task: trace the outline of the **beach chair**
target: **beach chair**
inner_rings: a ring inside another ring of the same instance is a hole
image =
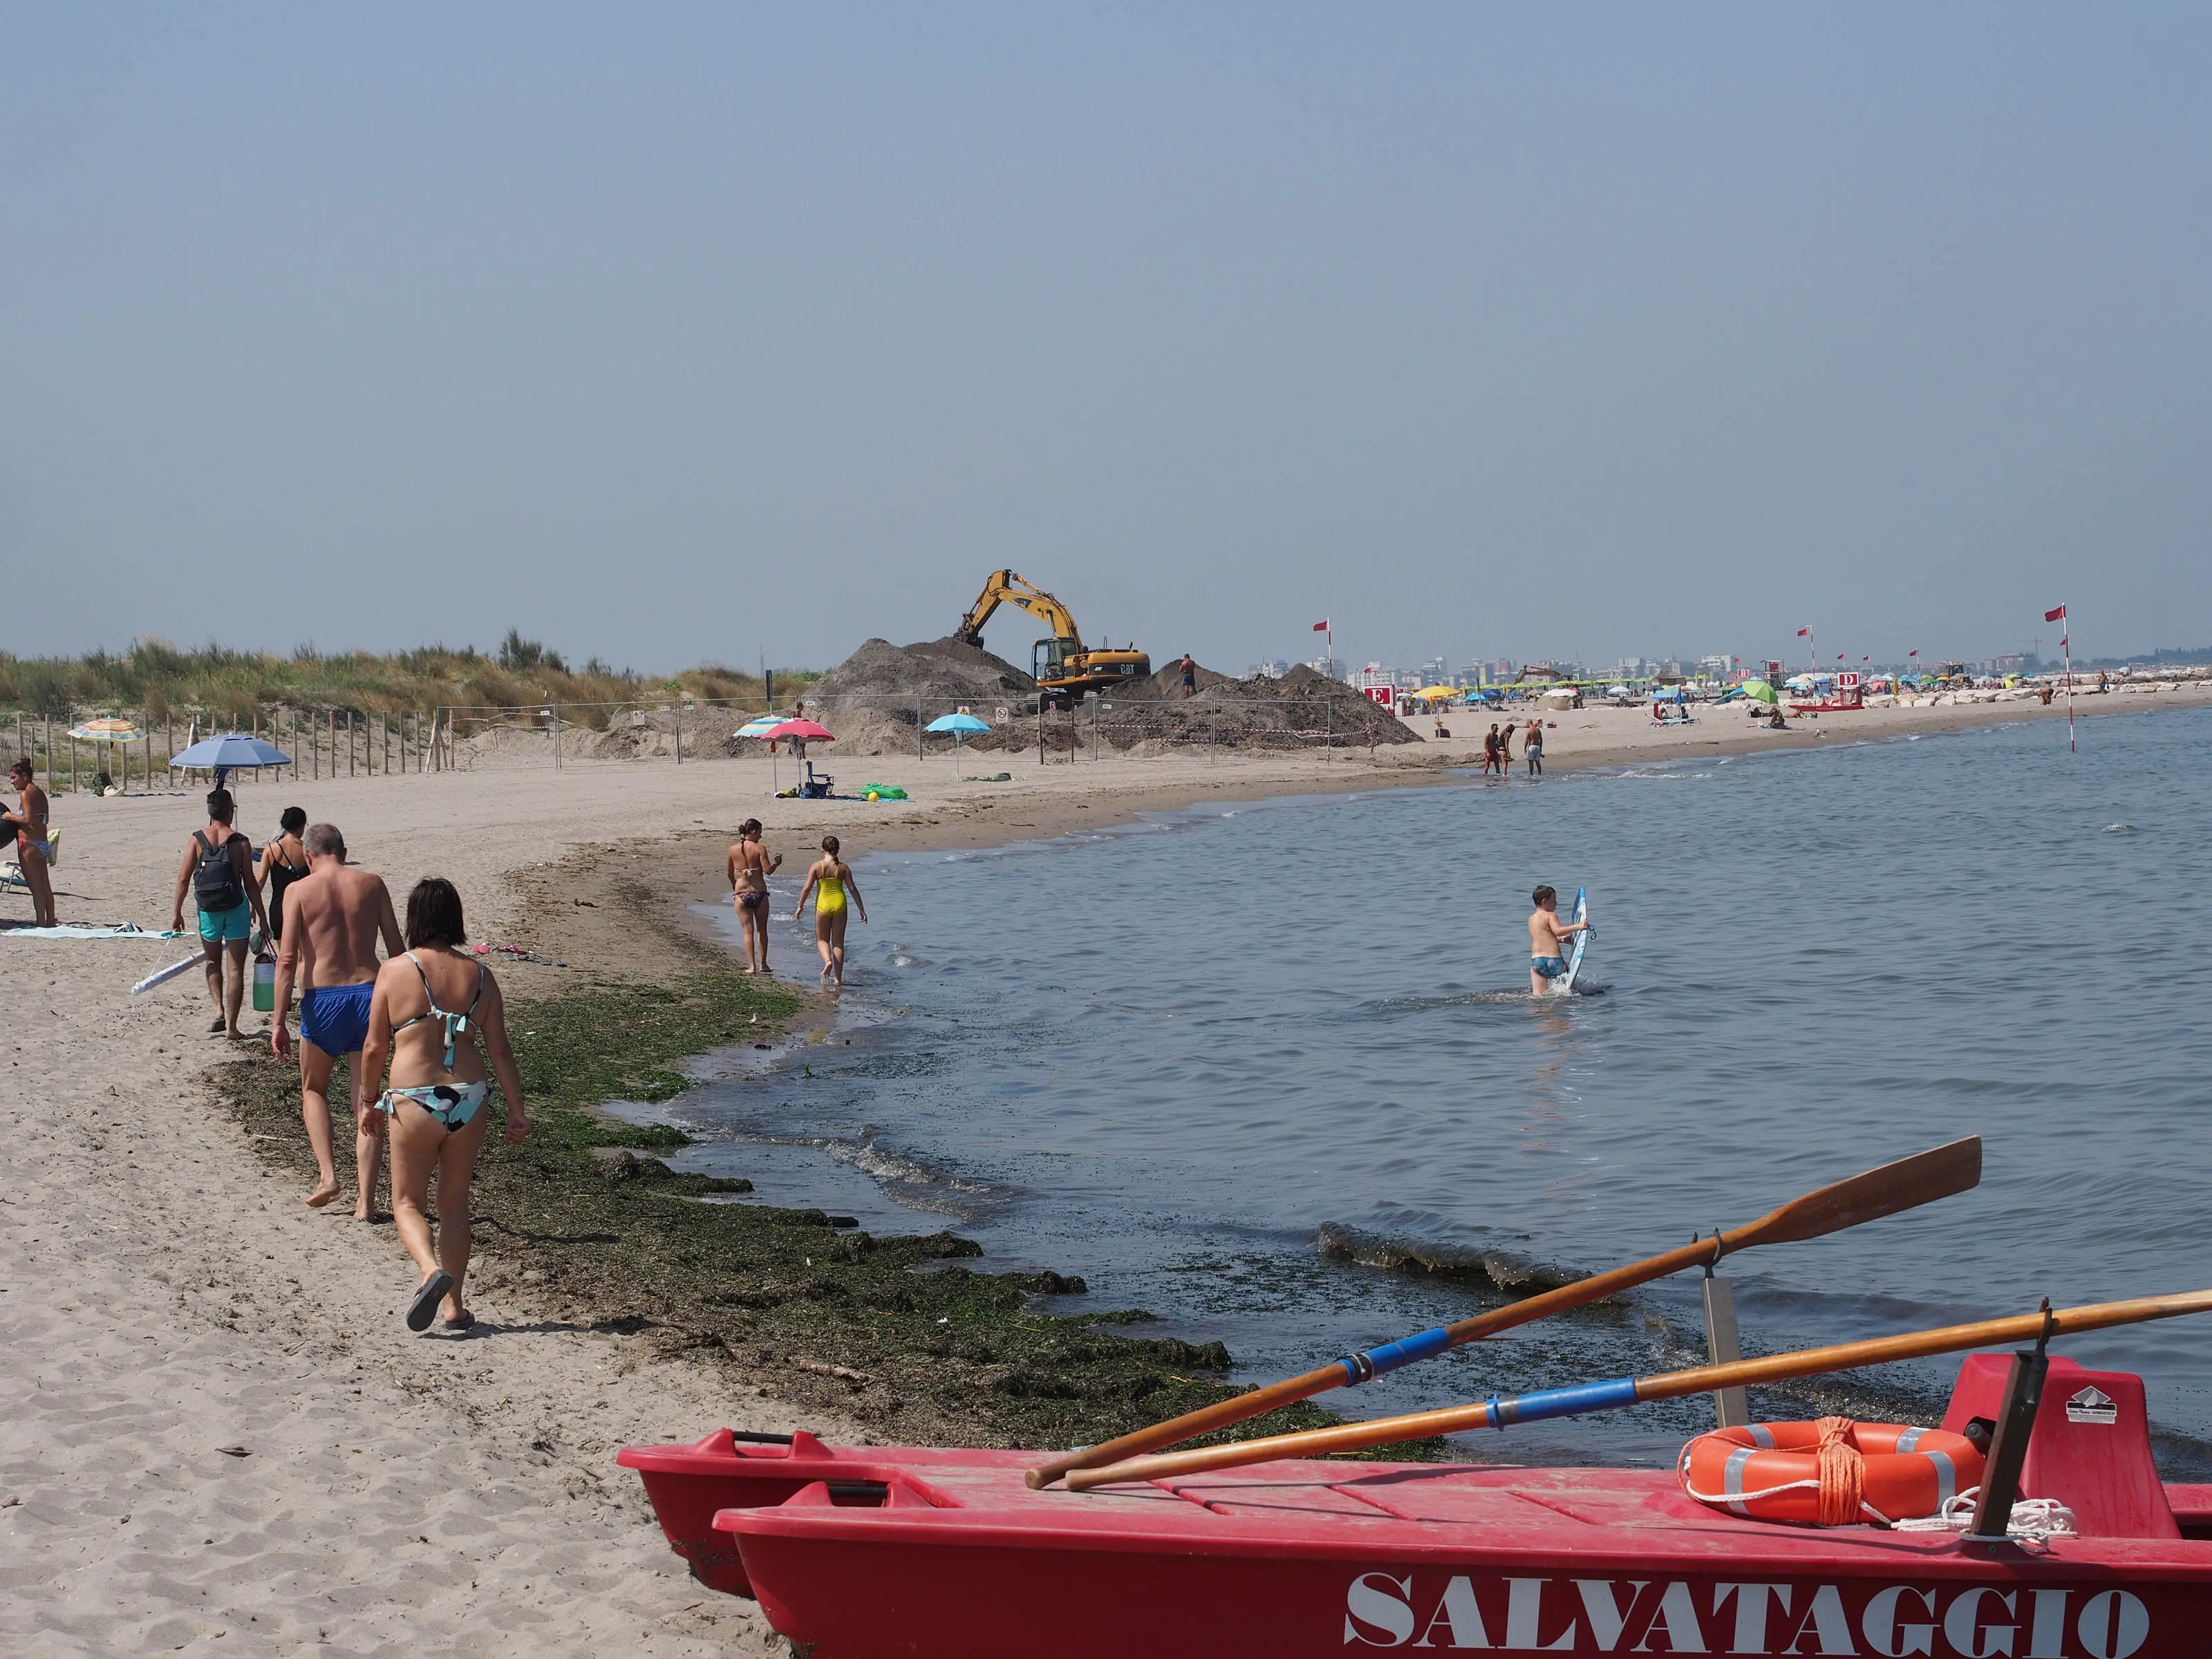
[[[833,778],[826,773],[817,774],[812,762],[805,763],[805,776],[799,792],[802,799],[829,799],[832,793]]]

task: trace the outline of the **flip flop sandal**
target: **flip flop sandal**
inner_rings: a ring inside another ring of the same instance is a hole
[[[451,1331],[465,1333],[473,1328],[476,1323],[476,1317],[471,1310],[464,1309],[457,1317],[447,1319],[443,1322],[446,1328]]]
[[[434,1318],[439,1303],[452,1289],[453,1283],[451,1274],[441,1268],[437,1271],[418,1288],[407,1310],[406,1323],[410,1330],[418,1333],[426,1330]]]
[[[221,1018],[217,1018],[211,1024],[209,1029],[209,1033],[212,1035],[224,1033],[227,1030],[227,1022]]]

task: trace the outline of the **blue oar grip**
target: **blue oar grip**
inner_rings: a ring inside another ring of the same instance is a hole
[[[1437,1328],[1359,1354],[1350,1355],[1336,1362],[1346,1369],[1349,1382],[1358,1384],[1413,1362],[1442,1352],[1452,1345],[1448,1331]]]
[[[1628,1377],[1563,1389],[1544,1390],[1510,1399],[1493,1398],[1486,1402],[1489,1425],[1500,1430],[1514,1423],[1534,1421],[1624,1407],[1638,1403],[1636,1378]]]

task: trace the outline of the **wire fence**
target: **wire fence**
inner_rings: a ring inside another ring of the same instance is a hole
[[[621,704],[442,707],[434,713],[428,764],[433,770],[483,771],[617,762],[687,764],[762,755],[770,744],[738,733],[750,721],[805,716],[836,732],[835,754],[852,758],[909,756],[918,761],[964,752],[1061,763],[1186,753],[1370,750],[1378,743],[1407,742],[1413,735],[1388,708],[1352,696],[1314,700],[1228,698],[1201,693],[1186,701],[1089,696],[1068,708],[1037,708],[1034,694],[1019,690],[923,690]],[[928,729],[941,716],[966,714],[990,729],[962,736]],[[801,760],[823,752],[816,744],[795,743],[782,750]]]
[[[245,726],[246,734],[267,740],[289,757],[283,766],[229,769],[225,782],[234,790],[263,781],[369,775],[427,769],[432,750],[433,718],[429,714],[373,714],[354,710],[279,708],[254,715]],[[206,768],[173,769],[172,757],[219,728],[198,718],[140,717],[138,736],[125,742],[72,736],[69,722],[20,711],[12,717],[15,746],[10,758],[27,758],[49,794],[173,788],[210,777]]]

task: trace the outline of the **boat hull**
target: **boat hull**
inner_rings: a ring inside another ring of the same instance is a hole
[[[696,1447],[631,1448],[623,1461],[643,1473],[672,1540],[708,1583],[757,1597],[774,1626],[812,1659],[874,1659],[874,1656],[1295,1656],[1397,1647],[1500,1652],[1925,1655],[1929,1659],[2134,1659],[2136,1656],[2212,1656],[2212,1544],[2194,1537],[2061,1538],[2042,1547],[1970,1545],[1956,1536],[1854,1528],[1821,1530],[1741,1519],[1692,1502],[1668,1471],[1287,1462],[1088,1494],[1028,1491],[1020,1476],[1035,1453],[830,1447],[802,1435],[791,1447],[736,1446],[716,1436]],[[2188,1533],[2212,1518],[2212,1493],[2168,1487]]]

